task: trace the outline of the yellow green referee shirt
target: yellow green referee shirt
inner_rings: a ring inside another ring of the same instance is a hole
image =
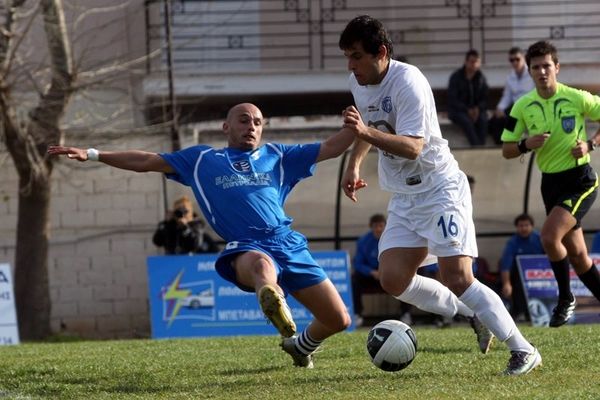
[[[575,159],[571,154],[571,149],[575,146],[578,139],[583,141],[587,139],[585,124],[586,117],[592,120],[600,120],[600,97],[593,95],[589,92],[577,89],[558,83],[556,92],[551,98],[547,99],[540,97],[535,89],[518,99],[511,110],[507,123],[501,137],[503,142],[518,142],[526,131],[529,136],[550,133],[549,137],[542,147],[536,149],[536,162],[541,172],[548,173],[562,172],[590,162],[590,153],[579,159]]]

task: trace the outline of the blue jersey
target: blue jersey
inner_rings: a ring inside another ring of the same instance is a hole
[[[371,231],[362,236],[357,240],[356,253],[354,259],[354,269],[359,273],[370,278],[372,270],[377,270],[379,265],[378,256],[378,245],[379,241]]]
[[[320,148],[320,143],[300,145],[289,145],[268,143],[254,150],[247,151],[231,148],[216,149],[205,145],[198,145],[172,153],[164,153],[160,154],[176,172],[166,176],[191,188],[206,219],[215,231],[227,242],[246,239],[263,239],[288,229],[293,219],[285,214],[283,205],[289,193],[299,181],[312,175]]]
[[[520,255],[541,254],[545,254],[541,241],[540,235],[537,231],[533,231],[526,239],[516,234],[512,235],[506,244],[500,260],[500,271],[510,271],[511,269],[516,267],[516,257]]]

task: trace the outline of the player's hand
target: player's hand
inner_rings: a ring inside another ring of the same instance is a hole
[[[47,153],[51,155],[66,155],[68,158],[73,159],[80,161],[88,161],[87,150],[83,149],[72,147],[59,146],[53,145],[49,145],[47,151]]]
[[[527,140],[527,148],[532,149],[536,149],[542,147],[547,140],[549,139],[550,135],[549,133],[542,133],[544,134],[530,136]]]
[[[345,195],[353,201],[357,203],[356,191],[362,188],[367,186],[367,182],[360,178],[359,179],[358,171],[351,169],[347,169],[342,179],[342,186]]]
[[[368,132],[368,127],[364,123],[358,110],[353,106],[349,106],[342,112],[343,118],[343,127],[351,129],[358,137],[365,136]]]
[[[588,150],[588,146],[587,142],[577,139],[576,145],[572,148],[571,153],[575,159],[577,159],[581,158],[587,154],[589,149]]]

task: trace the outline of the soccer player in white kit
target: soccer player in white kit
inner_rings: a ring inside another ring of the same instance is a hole
[[[526,374],[542,363],[540,353],[522,335],[497,294],[474,278],[472,271],[472,259],[477,256],[477,249],[470,192],[466,176],[460,169],[440,131],[433,94],[428,81],[416,67],[392,59],[393,45],[380,21],[368,16],[359,16],[352,20],[341,34],[339,45],[347,59],[350,76],[350,86],[356,106],[345,111],[344,126],[354,129],[357,137],[342,183],[345,195],[357,202],[356,191],[367,184],[359,175],[361,163],[372,145],[379,149],[378,174],[381,188],[393,193],[388,208],[388,223],[379,243],[380,281],[384,290],[400,300],[414,305],[424,310],[446,316],[474,314],[491,332],[509,347],[512,355],[503,374],[510,375]],[[443,286],[438,281],[415,274],[428,256],[428,252],[437,257]]]

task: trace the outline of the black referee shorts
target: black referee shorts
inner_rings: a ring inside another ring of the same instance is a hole
[[[551,212],[552,208],[557,206],[565,209],[571,213],[577,220],[575,228],[581,227],[581,220],[590,209],[597,196],[597,189],[599,184],[597,175],[589,164],[585,164],[568,170],[556,173],[542,173],[541,191],[547,215]]]

